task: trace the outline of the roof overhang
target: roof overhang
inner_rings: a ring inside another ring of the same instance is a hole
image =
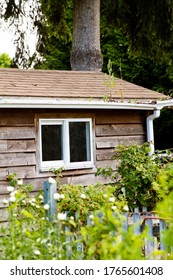
[[[172,108],[173,110],[173,99],[168,100],[158,101],[157,100],[156,106],[157,104],[157,108],[156,109],[160,110],[164,108],[165,107]]]
[[[162,101],[157,101],[149,103],[146,102],[146,103],[138,101],[137,102],[131,101],[110,101],[96,100],[90,99],[92,100],[67,99],[36,97],[38,98],[28,97],[0,97],[0,108],[35,108],[44,109],[42,108],[51,109],[87,109],[119,109],[142,110],[160,110],[165,107],[173,107],[173,99]]]

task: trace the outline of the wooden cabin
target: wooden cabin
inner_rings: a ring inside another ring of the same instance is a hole
[[[88,185],[100,181],[104,182],[103,178],[95,176],[96,168],[110,166],[115,168],[115,164],[111,159],[114,152],[114,148],[119,144],[142,144],[144,141],[153,140],[148,137],[150,128],[147,128],[146,122],[148,117],[153,115],[154,112],[169,104],[169,99],[164,95],[116,78],[116,85],[110,92],[107,82],[109,85],[109,77],[103,73],[97,72],[31,70],[9,69],[0,69],[0,207],[3,207],[2,199],[6,197],[7,175],[14,172],[27,183],[34,185],[34,192],[43,187],[43,182],[53,175],[49,168],[55,168],[64,167],[62,183],[70,183]]]

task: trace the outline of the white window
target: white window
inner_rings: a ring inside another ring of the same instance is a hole
[[[92,139],[92,124],[91,119],[40,119],[39,122],[40,153],[40,164],[41,170],[48,170],[51,168],[58,168],[63,166],[66,169],[75,169],[88,168],[93,167],[93,162]]]

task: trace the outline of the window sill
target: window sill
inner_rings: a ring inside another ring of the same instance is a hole
[[[56,169],[63,168],[64,171],[73,170],[90,169],[94,169],[96,168],[95,165],[90,163],[91,164],[80,164],[80,165],[78,164],[74,165],[76,164],[70,165],[59,166],[55,166],[49,167],[51,166],[46,167],[42,167],[40,168],[40,172],[48,172],[52,171],[50,170],[54,168]]]

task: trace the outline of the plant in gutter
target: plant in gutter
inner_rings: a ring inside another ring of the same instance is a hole
[[[116,85],[116,79],[113,72],[112,67],[112,63],[110,59],[109,59],[107,67],[108,73],[109,74],[105,74],[105,78],[106,78],[104,82],[104,83],[106,86],[108,90],[108,93],[107,91],[103,98],[104,101],[111,101],[113,100],[112,96],[112,92]],[[121,101],[123,101],[124,97],[124,93],[122,88],[120,89],[115,93],[119,94],[120,92],[121,97]],[[122,76],[121,59],[120,61],[120,70],[121,82],[122,80]]]
[[[107,67],[108,71],[108,74],[105,74],[106,80],[105,79],[104,83],[106,86],[108,90],[109,91],[105,94],[103,99],[105,100],[103,101],[112,101],[112,91],[114,88],[116,84],[116,78],[115,78],[113,73],[112,72],[112,63],[110,59],[109,59]]]

